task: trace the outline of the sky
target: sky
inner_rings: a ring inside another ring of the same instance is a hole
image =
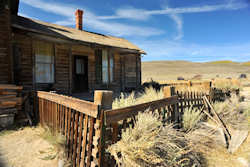
[[[145,51],[148,54],[143,56],[142,61],[148,61],[171,60],[183,60],[199,62],[225,60],[229,60],[241,62],[246,61],[250,61],[250,0],[155,0],[80,0],[20,0],[19,15],[48,22],[70,27],[75,27],[75,9],[81,9],[84,11],[83,20],[83,30],[121,37],[130,41]]]

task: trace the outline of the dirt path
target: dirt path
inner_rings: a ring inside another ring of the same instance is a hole
[[[57,165],[57,160],[53,160],[50,158],[54,151],[53,150],[53,146],[51,145],[45,140],[40,136],[43,130],[44,129],[38,128],[23,128],[25,129],[9,132],[1,132],[0,135],[0,166],[3,167],[56,167]]]

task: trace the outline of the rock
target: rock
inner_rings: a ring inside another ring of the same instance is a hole
[[[177,77],[177,80],[186,80],[182,77]]]
[[[250,162],[249,162],[245,159],[241,157],[237,158],[238,161],[243,165],[245,166],[243,167],[250,167]]]
[[[248,135],[248,131],[246,130],[234,130],[231,134],[231,139],[229,145],[228,151],[231,153],[234,153],[240,146],[245,140],[246,139]]]
[[[241,74],[239,77],[239,79],[246,79],[247,77],[247,75],[245,74]]]

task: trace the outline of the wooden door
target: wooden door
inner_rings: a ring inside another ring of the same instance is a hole
[[[75,92],[83,92],[88,90],[88,57],[84,56],[75,56],[74,61],[74,75],[73,73],[74,79],[74,88]]]

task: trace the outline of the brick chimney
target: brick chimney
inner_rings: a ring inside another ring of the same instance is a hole
[[[77,9],[75,13],[76,21],[76,29],[81,30],[82,30],[82,21],[83,11],[79,9]]]

